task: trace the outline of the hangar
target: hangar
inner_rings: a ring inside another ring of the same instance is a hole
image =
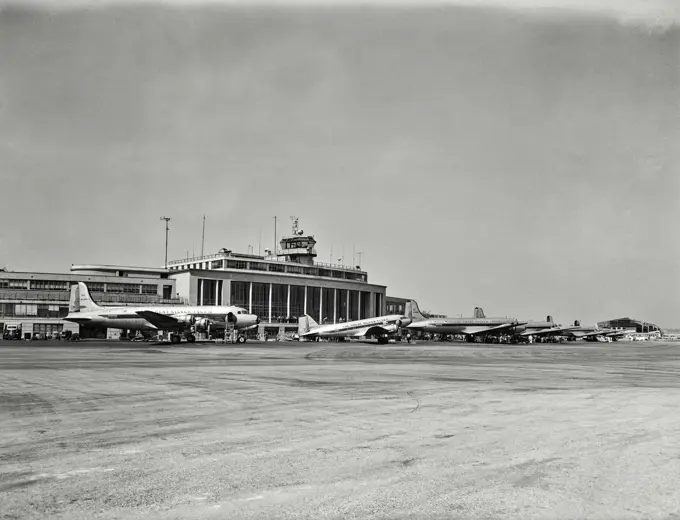
[[[597,324],[599,328],[607,329],[608,328],[630,330],[639,333],[646,333],[650,332],[661,331],[660,327],[652,323],[647,322],[627,317],[623,317],[605,321],[598,322]]]

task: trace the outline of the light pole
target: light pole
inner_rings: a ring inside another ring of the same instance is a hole
[[[167,260],[168,240],[169,222],[172,218],[162,216],[159,220],[165,220],[166,224],[165,233],[165,269],[167,269]]]

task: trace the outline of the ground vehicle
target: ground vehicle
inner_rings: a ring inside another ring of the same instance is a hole
[[[2,335],[3,339],[8,340],[20,340],[22,337],[22,331],[20,323],[6,323],[4,327],[3,333]]]

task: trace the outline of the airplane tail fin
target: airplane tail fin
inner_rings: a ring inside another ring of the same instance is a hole
[[[416,301],[412,300],[406,303],[406,308],[407,312],[406,315],[411,318],[413,322],[426,320],[426,317],[422,314]]]
[[[70,289],[69,314],[74,313],[80,312],[79,292],[79,288],[78,284],[73,284]]]
[[[86,284],[82,282],[79,282],[71,286],[71,292],[69,304],[69,313],[84,312],[95,311],[103,308],[95,303],[90,294]]]
[[[320,325],[310,316],[305,314],[305,315],[300,317],[298,321],[298,333],[301,334],[307,333],[316,328]]]
[[[474,312],[474,318],[485,318],[485,314],[482,308],[480,307],[475,307]]]

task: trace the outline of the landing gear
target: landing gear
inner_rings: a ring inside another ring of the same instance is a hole
[[[191,334],[187,336],[186,339],[188,343],[195,343],[196,339],[195,335]]]
[[[238,336],[238,340],[237,338],[238,343],[245,343],[246,341],[246,337],[244,336]]]
[[[379,345],[383,345],[388,344],[388,338],[386,337],[378,337],[378,343]]]
[[[181,336],[177,334],[171,334],[170,337],[171,344],[179,344],[181,341]]]

